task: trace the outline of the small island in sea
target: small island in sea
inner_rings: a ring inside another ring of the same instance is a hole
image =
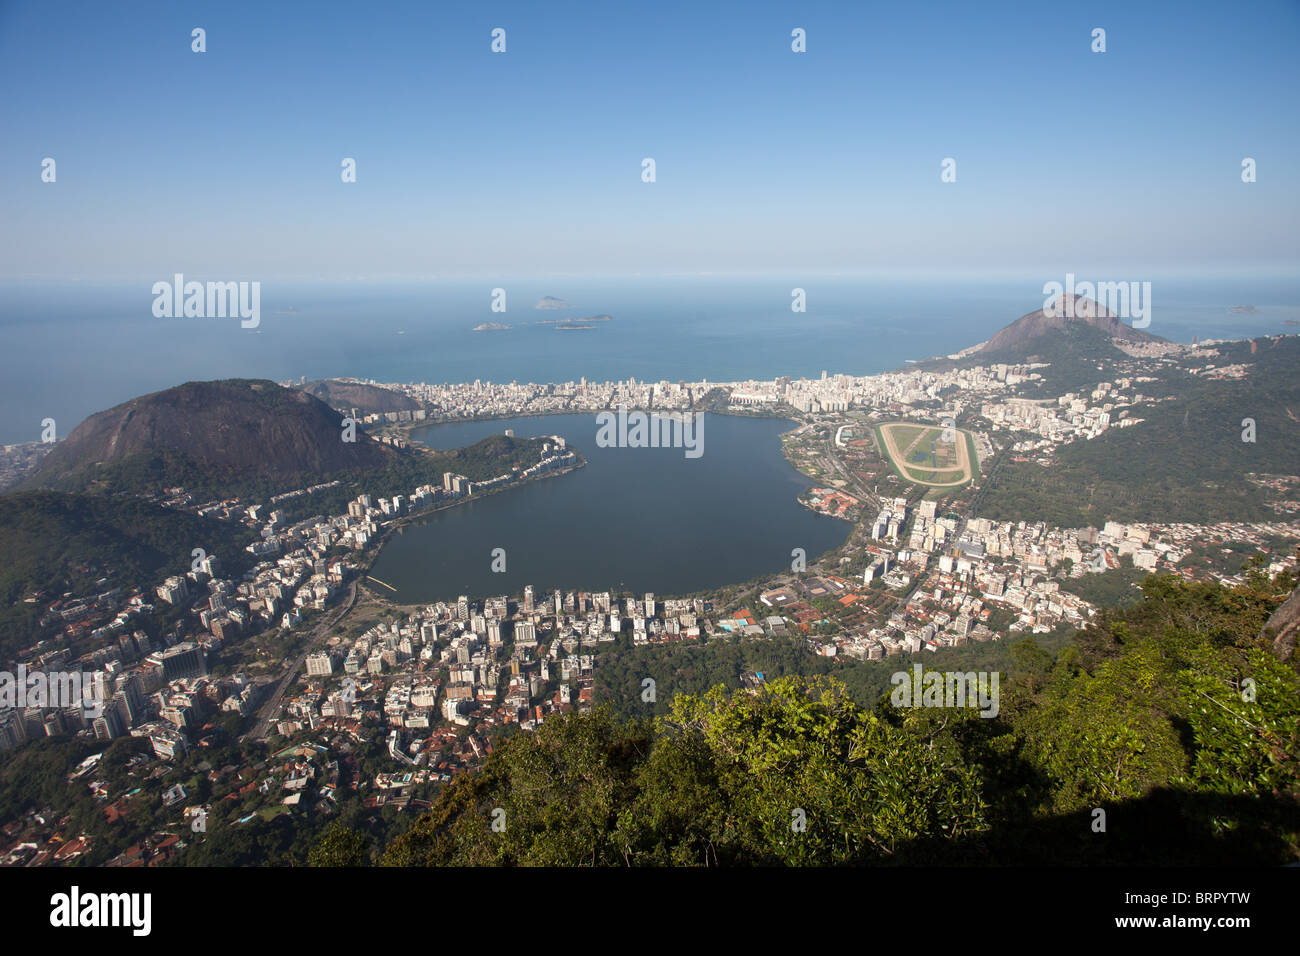
[[[588,329],[596,327],[587,323],[607,322],[612,321],[612,317],[605,314],[581,318],[572,318],[539,320],[536,324],[541,325],[552,324],[558,329]]]
[[[1230,308],[1229,311],[1233,313],[1251,314],[1255,314],[1259,311],[1256,306],[1247,304],[1248,305],[1237,305]]]
[[[512,327],[508,326],[510,325],[493,322],[486,322],[474,327],[473,331],[485,331],[508,330]]]
[[[568,303],[561,299],[550,296],[543,296],[538,302],[534,308],[544,310],[559,310],[569,308]]]

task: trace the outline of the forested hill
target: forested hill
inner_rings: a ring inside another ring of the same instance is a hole
[[[68,591],[81,595],[117,589],[150,588],[168,575],[189,571],[193,548],[219,557],[228,573],[240,574],[254,559],[243,549],[257,534],[243,526],[165,508],[138,500],[46,491],[31,491],[0,495],[0,657],[6,660],[21,647],[30,645],[38,635],[36,617],[50,600],[25,601],[39,591],[53,597]]]
[[[1215,379],[1180,368],[1163,368],[1160,382],[1142,386],[1146,392],[1167,398],[1135,408],[1131,415],[1144,421],[1129,428],[1112,428],[1097,438],[1063,445],[1046,466],[1033,460],[1006,461],[986,493],[980,515],[997,520],[1044,521],[1064,527],[1101,526],[1105,521],[1192,522],[1288,520],[1284,514],[1270,508],[1259,480],[1265,476],[1300,476],[1300,336],[1283,336],[1219,345],[1215,366],[1241,368],[1243,377]]]
[[[281,505],[291,519],[317,513],[341,513],[350,499],[364,492],[376,497],[410,493],[422,484],[441,484],[444,471],[454,471],[472,480],[483,480],[537,463],[546,440],[490,436],[465,449],[435,452],[415,444],[400,449],[374,440],[358,425],[349,433],[342,414],[308,393],[257,379],[190,383],[142,397],[91,416],[58,444],[18,490],[43,488],[118,496],[162,497],[165,489],[180,487],[202,499],[237,498],[246,503],[266,502],[271,496],[336,480],[339,485],[326,491],[288,501]]]
[[[225,487],[249,480],[277,482],[284,486],[325,481],[340,471],[383,468],[403,457],[397,450],[372,440],[358,427],[355,441],[345,441],[341,414],[305,392],[260,380],[230,380],[189,383],[138,398],[88,417],[51,451],[22,487],[49,487],[67,491],[154,492],[168,484],[219,491]]]

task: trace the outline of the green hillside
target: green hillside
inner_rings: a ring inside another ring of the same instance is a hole
[[[1266,506],[1266,494],[1246,477],[1253,475],[1300,475],[1300,380],[1294,372],[1300,365],[1300,338],[1292,336],[1276,341],[1260,340],[1258,353],[1251,355],[1248,343],[1234,346],[1219,365],[1235,362],[1252,366],[1246,379],[1214,381],[1175,370],[1165,372],[1165,386],[1147,386],[1178,397],[1138,410],[1143,422],[1127,429],[1113,428],[1092,441],[1077,441],[1060,448],[1050,466],[1008,461],[986,493],[980,516],[1001,520],[1045,521],[1064,526],[1099,525],[1106,520],[1198,523],[1276,519],[1280,516]],[[1255,420],[1255,442],[1243,442],[1243,419]]]
[[[164,508],[137,500],[47,491],[29,491],[0,496],[0,636],[0,657],[9,658],[14,652],[35,642],[41,636],[37,618],[49,599],[69,590],[78,595],[101,593],[112,588],[152,587],[169,574],[189,571],[195,547],[220,558],[224,570],[239,574],[254,561],[243,548],[257,536],[242,526]],[[40,591],[46,592],[47,598],[30,604],[25,599]]]

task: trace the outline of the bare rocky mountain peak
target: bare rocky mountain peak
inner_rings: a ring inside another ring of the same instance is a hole
[[[1113,319],[1118,318],[1093,299],[1070,293],[1063,293],[1055,299],[1051,305],[1043,310],[1045,316],[1062,318],[1070,316],[1077,318],[1093,319],[1100,318]]]
[[[1112,338],[1127,341],[1154,341],[1156,337],[1127,324],[1093,299],[1067,293],[1057,296],[1049,306],[1027,314],[1001,329],[990,339],[969,354],[988,354],[1019,348],[1044,335],[1062,332],[1073,326],[1090,326]]]

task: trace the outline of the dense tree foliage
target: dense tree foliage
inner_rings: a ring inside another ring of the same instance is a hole
[[[655,718],[621,720],[607,704],[588,714],[550,718],[537,731],[505,740],[479,773],[462,777],[443,792],[428,814],[388,847],[382,861],[392,865],[767,865],[948,862],[1275,863],[1294,860],[1300,851],[1300,683],[1294,665],[1272,657],[1263,624],[1296,582],[1287,574],[1271,582],[1256,571],[1238,589],[1151,576],[1139,605],[1110,611],[1055,657],[1029,640],[1012,646],[1000,689],[1001,707],[993,719],[967,708],[898,708],[885,696],[870,709],[857,703],[842,682],[826,677],[780,677],[755,690],[680,694]]]
[[[1123,607],[1137,603],[1141,598],[1142,593],[1138,585],[1147,577],[1150,572],[1133,566],[1131,555],[1125,555],[1120,558],[1121,566],[1101,573],[1087,573],[1079,577],[1068,577],[1060,582],[1062,590],[1072,593],[1097,606],[1108,607]]]
[[[758,639],[735,637],[716,638],[704,645],[693,643],[602,647],[595,673],[596,698],[609,704],[618,715],[631,718],[667,714],[677,693],[702,694],[716,686],[739,687],[742,673],[761,673],[769,680],[784,676],[835,676],[859,705],[870,708],[890,687],[891,674],[911,667],[914,661],[923,660],[927,667],[942,670],[1008,670],[1019,643],[1037,641],[1034,646],[1054,650],[1069,642],[1068,634],[1041,635],[1037,639],[1008,637],[1002,640],[928,651],[876,661],[828,658],[813,652],[800,634]],[[647,678],[655,680],[655,699],[647,701],[643,682]]]
[[[364,865],[367,856],[368,844],[364,836],[340,822],[336,821],[329,825],[320,839],[309,851],[308,860],[310,865],[320,867],[354,867]]]
[[[544,723],[537,733],[511,738],[480,776],[464,778],[447,791],[431,815],[393,844],[387,862],[547,865],[697,864],[740,863],[822,864],[860,861],[890,854],[899,842],[920,837],[974,832],[981,825],[983,808],[973,770],[958,766],[913,734],[856,705],[834,681],[783,678],[756,696],[715,690],[702,697],[678,696],[668,717],[650,724],[617,721],[608,709]]]

